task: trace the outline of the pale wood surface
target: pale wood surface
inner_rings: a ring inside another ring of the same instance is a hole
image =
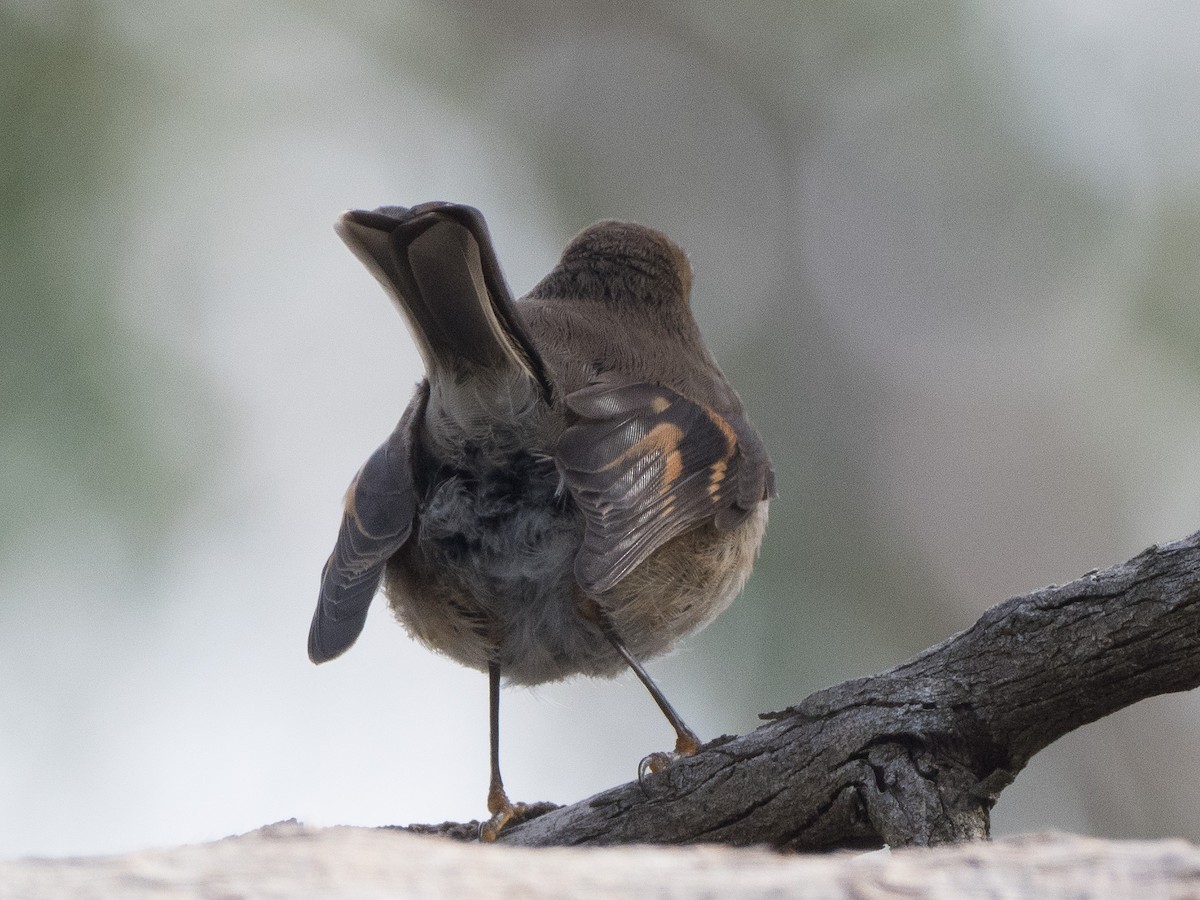
[[[0,900],[42,900],[46,898],[305,898],[456,898],[666,898],[956,898],[1200,898],[1200,848],[1182,841],[1120,842],[1050,834],[932,849],[814,856],[721,846],[528,849],[481,845],[378,829],[348,828],[313,829],[290,822],[213,843],[111,857],[0,862]]]

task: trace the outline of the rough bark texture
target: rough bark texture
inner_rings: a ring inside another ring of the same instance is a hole
[[[552,811],[503,832],[501,842],[515,846],[719,843],[737,845],[764,844],[792,850],[940,845],[987,837],[994,800],[1034,754],[1071,730],[1147,697],[1200,685],[1200,535],[1150,549],[1126,563],[998,604],[968,629],[890,671],[823,690],[788,710],[763,716],[770,722],[749,734],[715,741],[667,771]]]
[[[1183,841],[1120,842],[1056,835],[1034,835],[988,843],[936,849],[821,856],[780,855],[759,849],[717,847],[520,850],[363,828],[314,829],[283,822],[247,835],[208,844],[101,858],[0,863],[0,900],[117,897],[139,900],[162,898],[429,898],[601,898],[624,897],[687,898],[705,897],[768,898],[938,898],[993,897],[1016,898],[1178,898],[1200,896],[1200,849]]]

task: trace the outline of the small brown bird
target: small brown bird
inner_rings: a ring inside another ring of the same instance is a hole
[[[612,677],[630,665],[678,734],[674,752],[650,754],[639,769],[640,778],[701,745],[640,665],[713,620],[737,595],[751,571],[765,528],[775,478],[765,448],[704,343],[689,309],[691,270],[684,252],[661,232],[633,224],[605,220],[573,238],[553,271],[515,303],[499,267],[483,216],[470,206],[436,202],[344,213],[337,232],[386,289],[408,322],[427,372],[394,432],[361,469],[349,488],[336,548],[326,564],[307,648],[315,664],[341,655],[357,639],[380,581],[393,611],[415,639],[467,666],[489,672],[491,781],[482,839],[492,840],[519,809],[506,796],[499,768],[499,681],[530,685],[581,675]]]

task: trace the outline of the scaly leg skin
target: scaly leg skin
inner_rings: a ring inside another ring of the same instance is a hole
[[[513,804],[509,799],[503,785],[499,763],[499,708],[500,668],[498,663],[492,662],[489,666],[490,763],[491,767],[490,783],[487,805],[491,818],[480,825],[479,836],[481,841],[487,843],[494,842],[507,823],[515,817],[519,818],[527,812],[527,806],[523,803]]]
[[[677,739],[674,751],[653,752],[641,761],[638,768],[638,781],[644,786],[648,775],[658,773],[669,767],[677,759],[694,755],[701,747],[701,740],[685,723],[639,662],[631,654],[606,618],[602,618],[600,623],[605,636],[630,667],[649,692],[676,732]]]
[[[514,817],[519,819],[527,813],[527,805],[523,803],[513,804],[509,799],[501,782],[494,774],[488,797],[488,810],[492,815],[490,819],[480,825],[479,836],[481,842],[488,843],[496,841],[501,831]]]

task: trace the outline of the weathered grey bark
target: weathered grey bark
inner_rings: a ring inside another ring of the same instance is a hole
[[[1154,547],[1126,563],[995,605],[972,627],[888,672],[822,690],[791,709],[763,716],[770,721],[750,734],[711,742],[698,754],[639,784],[626,784],[571,806],[559,808],[503,832],[501,841],[521,846],[718,842],[737,845],[762,844],[796,850],[944,844],[988,836],[990,809],[1001,792],[1034,754],[1071,730],[1147,697],[1200,685],[1200,532],[1175,543]]]

